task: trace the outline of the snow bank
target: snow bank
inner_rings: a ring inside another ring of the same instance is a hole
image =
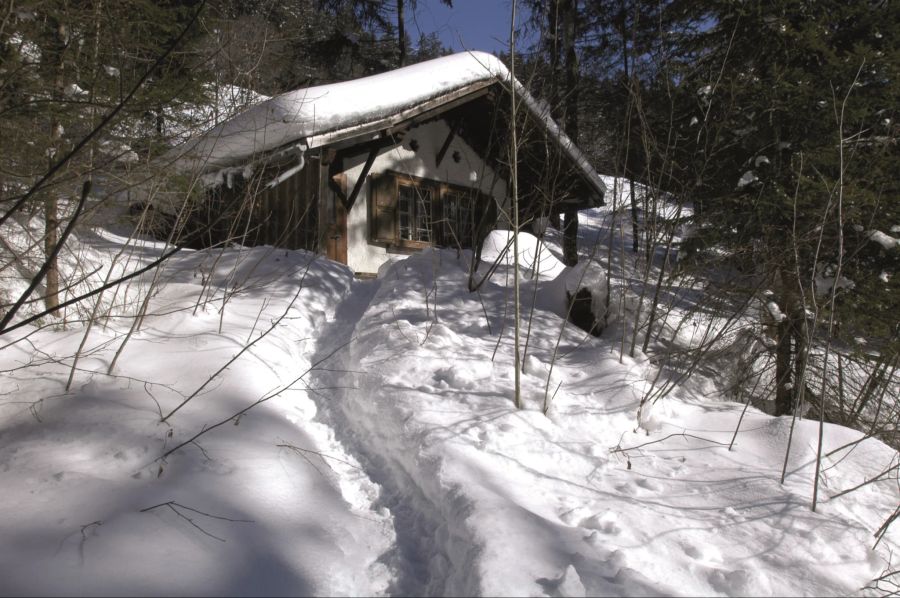
[[[530,277],[536,274],[538,278],[553,279],[560,275],[567,267],[537,237],[529,233],[521,232],[518,236],[519,267],[526,270]],[[483,243],[481,257],[483,261],[489,264],[499,263],[505,266],[512,266],[514,262],[513,239],[513,232],[506,230],[495,230],[490,232]]]
[[[317,353],[316,330],[324,327],[353,284],[350,270],[305,253],[260,248],[219,252],[183,252],[164,267],[141,329],[124,344],[133,319],[121,313],[94,326],[79,360],[70,391],[64,388],[85,328],[26,330],[0,352],[0,470],[4,486],[0,498],[0,594],[233,595],[368,595],[383,592],[392,579],[388,569],[376,561],[392,546],[392,518],[370,508],[379,491],[333,440],[333,431],[315,421],[316,407],[307,390]],[[158,245],[138,245],[131,248],[137,264],[160,253]],[[133,294],[139,305],[153,277],[116,292]],[[167,451],[203,432],[194,442],[163,458]],[[106,373],[118,348],[125,347],[110,375]],[[195,395],[164,423],[159,420]],[[265,396],[271,398],[238,415]]]

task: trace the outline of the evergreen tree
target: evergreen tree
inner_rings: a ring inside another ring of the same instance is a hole
[[[545,64],[532,62],[532,69],[537,76],[532,80],[534,91],[548,102],[553,116],[561,125],[571,139],[577,144],[579,135],[579,104],[580,72],[578,42],[583,30],[579,25],[582,8],[576,0],[537,0],[531,3],[531,25],[541,32],[536,53],[547,59]],[[577,248],[578,210],[566,209],[562,223],[564,259],[565,263],[573,267],[578,261]],[[547,172],[541,177],[546,187],[544,194],[550,201],[549,210],[553,211],[553,202],[557,200],[557,196],[565,193],[565,183],[557,180],[562,169],[559,162],[547,164]],[[559,225],[558,219],[554,224]]]
[[[202,4],[196,0],[110,2],[106,0],[51,0],[19,3],[6,14],[0,34],[0,111],[4,115],[0,122],[0,218],[4,223],[15,215],[41,215],[46,226],[41,243],[3,263],[0,269],[30,278],[34,271],[43,272],[45,305],[52,312],[57,305],[60,282],[56,262],[63,224],[75,211],[82,181],[117,168],[122,157],[135,157],[134,151],[155,153],[165,138],[166,118],[182,116],[185,103],[194,101],[202,92],[202,69],[191,68],[198,62],[190,47],[197,34],[188,35]]]
[[[891,3],[791,0],[735,3],[715,0],[704,2],[674,2],[667,12],[667,30],[677,34],[681,60],[668,76],[678,98],[677,132],[681,137],[674,166],[696,204],[698,225],[695,243],[720,255],[746,289],[761,285],[772,294],[764,301],[770,305],[776,346],[776,414],[789,413],[800,397],[806,365],[806,351],[814,330],[822,337],[830,331],[846,341],[857,335],[883,339],[875,343],[882,350],[897,351],[896,320],[898,290],[897,249],[872,245],[883,229],[898,223],[898,166],[896,113],[898,96],[898,7]],[[834,315],[830,313],[829,291],[836,290]]]

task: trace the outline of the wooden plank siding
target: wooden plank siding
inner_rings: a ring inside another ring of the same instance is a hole
[[[307,157],[305,167],[275,184],[268,186],[292,165],[273,166],[257,172],[248,181],[235,174],[231,180],[208,191],[206,198],[192,218],[196,221],[193,226],[205,232],[195,247],[211,247],[233,242],[248,246],[269,245],[286,249],[303,249],[318,253],[321,247],[319,222],[320,170],[318,156]]]
[[[304,249],[316,252],[319,247],[318,226],[319,170],[319,161],[317,157],[308,157],[304,168],[278,184],[268,187],[260,185],[261,189],[255,194],[253,215],[251,226],[257,230],[254,245],[268,245],[288,249]],[[274,180],[278,175],[278,170],[264,172],[261,181]]]

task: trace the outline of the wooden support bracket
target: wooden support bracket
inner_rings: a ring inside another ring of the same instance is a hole
[[[347,198],[341,183],[341,178],[343,174],[343,160],[338,156],[332,155],[328,164],[327,183],[330,190],[335,193],[346,206]]]
[[[450,123],[450,130],[447,136],[436,157],[436,167],[439,167],[456,135],[456,131],[457,127],[456,123]]]
[[[369,173],[379,150],[378,146],[373,146],[370,150],[368,156],[361,172],[355,183],[354,187],[348,198],[346,198],[345,204],[348,211],[352,208],[355,202],[363,184]]]

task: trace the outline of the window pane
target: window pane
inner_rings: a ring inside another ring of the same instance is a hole
[[[410,224],[412,219],[412,215],[415,208],[415,191],[412,187],[404,185],[399,185],[399,192],[398,210],[399,218],[399,238],[405,240],[411,240]]]
[[[399,235],[401,240],[432,242],[431,226],[432,222],[433,188],[422,185],[418,186],[400,183],[399,188],[398,208],[399,220]]]
[[[431,242],[431,229],[433,194],[431,188],[423,187],[416,187],[414,190],[417,198],[415,214],[416,228],[416,235],[415,240],[427,242]]]
[[[445,196],[445,242],[449,245],[454,246],[458,245],[464,248],[471,248],[474,227],[472,205],[472,198],[469,194],[456,191],[449,191]]]

